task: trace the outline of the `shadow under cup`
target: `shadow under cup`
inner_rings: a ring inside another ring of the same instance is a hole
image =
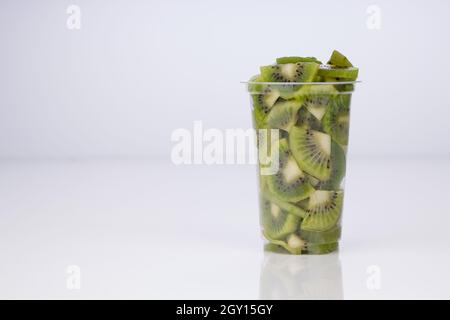
[[[279,83],[246,82],[251,99],[253,125],[257,131],[259,174],[260,223],[266,243],[266,250],[295,254],[322,254],[336,251],[341,234],[341,224],[344,195],[344,182],[346,167],[346,156],[348,144],[351,98],[356,82]]]

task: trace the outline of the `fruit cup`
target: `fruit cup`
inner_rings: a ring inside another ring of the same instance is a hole
[[[259,155],[259,185],[260,223],[266,243],[265,250],[295,254],[322,254],[337,251],[341,232],[342,211],[344,198],[344,183],[349,130],[350,104],[358,69],[353,67],[344,56],[346,65],[322,64],[314,58],[288,57],[277,59],[277,64],[261,68],[261,74],[252,78],[247,84],[251,99],[253,124],[256,129]],[[332,56],[331,61],[341,58]],[[298,59],[312,59],[307,61]]]

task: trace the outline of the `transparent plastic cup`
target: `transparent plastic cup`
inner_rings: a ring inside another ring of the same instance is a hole
[[[259,188],[260,222],[265,242],[265,250],[294,254],[324,254],[338,250],[341,233],[342,212],[344,197],[344,184],[350,115],[350,103],[356,82],[277,83],[258,82],[245,82],[250,94],[253,124],[257,132],[259,168]]]

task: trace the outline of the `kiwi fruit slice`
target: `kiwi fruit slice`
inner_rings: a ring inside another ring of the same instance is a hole
[[[289,234],[286,238],[282,240],[278,239],[275,239],[266,233],[264,233],[264,237],[265,236],[267,240],[269,240],[272,245],[272,246],[265,248],[268,249],[277,250],[278,252],[283,251],[279,249],[281,248],[292,254],[299,255],[301,254],[305,247],[305,241],[298,236],[297,234],[293,233]],[[276,248],[277,245],[280,248]]]
[[[265,127],[265,123],[267,115],[269,114],[270,110],[280,96],[280,92],[278,90],[274,89],[269,86],[259,93],[255,94],[252,94],[253,110],[253,115],[258,127]]]
[[[301,226],[301,230],[312,231],[324,231],[330,229],[337,224],[341,215],[343,200],[343,191],[329,191],[317,190],[310,196],[308,206],[306,210],[307,215],[303,220]]]
[[[271,194],[282,201],[293,202],[297,202],[306,198],[315,191],[311,185],[306,175],[299,167],[291,153],[288,143],[286,139],[281,139],[279,142],[279,169],[277,173],[273,175],[267,176],[267,186]]]
[[[343,68],[335,67],[331,65],[320,65],[319,70],[318,68],[317,74],[325,78],[345,78],[351,81],[357,80],[356,79],[358,75],[359,69],[355,67],[351,67]]]
[[[314,231],[300,230],[300,237],[309,243],[318,244],[325,244],[338,242],[340,238],[341,234],[341,228],[340,226],[336,226],[328,230],[322,231]]]
[[[262,92],[264,87],[264,85],[259,83],[260,82],[262,82],[261,76],[259,75],[255,75],[250,78],[248,84],[248,92],[250,92],[250,94],[258,94]]]
[[[297,115],[297,119],[296,126],[309,128],[315,130],[322,131],[322,123],[313,115],[305,108],[301,107],[303,108],[300,108]]]
[[[261,76],[264,81],[269,82],[311,82],[316,74],[319,67],[318,63],[310,62],[300,62],[294,63],[279,64],[261,67]]]
[[[338,249],[338,242],[329,243],[325,243],[321,244],[308,242],[303,239],[297,233],[292,233],[282,240],[272,238],[265,233],[265,237],[271,242],[265,245],[265,250],[278,253],[288,253],[292,254],[299,255],[303,253],[310,254],[324,254],[332,252]]]
[[[336,66],[337,67],[353,67],[353,66],[346,56],[343,55],[343,54],[336,50],[334,50],[327,64]]]
[[[295,100],[291,100],[289,101],[285,101],[277,102],[271,109],[268,115],[267,120],[268,126],[271,128],[275,128],[282,129],[286,131],[290,130],[292,126],[294,126],[297,120],[297,113],[301,106],[301,103]]]
[[[295,63],[302,62],[313,62],[318,64],[322,64],[323,63],[316,58],[314,57],[306,57],[292,56],[288,56],[286,57],[281,57],[276,59],[276,63],[279,64]]]
[[[261,189],[264,194],[263,197],[271,202],[275,204],[283,210],[288,213],[296,216],[302,219],[306,216],[306,210],[293,204],[288,202],[281,201],[274,196],[269,193],[268,190]]]
[[[297,229],[300,221],[300,218],[295,215],[291,214],[286,210],[281,207],[275,203],[271,201],[266,198],[262,198],[261,203],[261,222],[265,233],[269,237],[275,239],[280,239],[293,232]]]
[[[319,120],[322,119],[332,99],[339,92],[331,85],[316,85],[312,86],[308,85],[305,85],[298,91],[302,98],[302,105],[312,114]]]
[[[293,156],[302,170],[321,181],[325,181],[329,179],[331,175],[331,139],[330,135],[305,127],[298,127],[296,126],[291,129],[289,136],[289,145]]]
[[[344,146],[348,146],[349,127],[350,107],[350,95],[344,94],[338,96],[331,102],[330,106],[324,116],[322,120],[322,124],[325,132],[331,135],[332,139],[339,143],[340,145]]]
[[[315,180],[315,177],[310,177],[310,181],[314,188],[318,190],[339,190],[341,186],[342,179],[344,178],[346,169],[346,157],[345,152],[342,147],[338,144],[332,140],[331,145],[331,171],[330,178],[325,181]]]

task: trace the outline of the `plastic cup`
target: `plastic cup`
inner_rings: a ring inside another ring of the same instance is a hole
[[[342,211],[344,199],[344,181],[346,169],[346,161],[351,98],[356,82],[276,83],[246,82],[251,100],[253,125],[257,132],[259,163],[258,169],[259,185],[260,222],[266,250],[294,254],[324,254],[338,250],[341,231]]]

